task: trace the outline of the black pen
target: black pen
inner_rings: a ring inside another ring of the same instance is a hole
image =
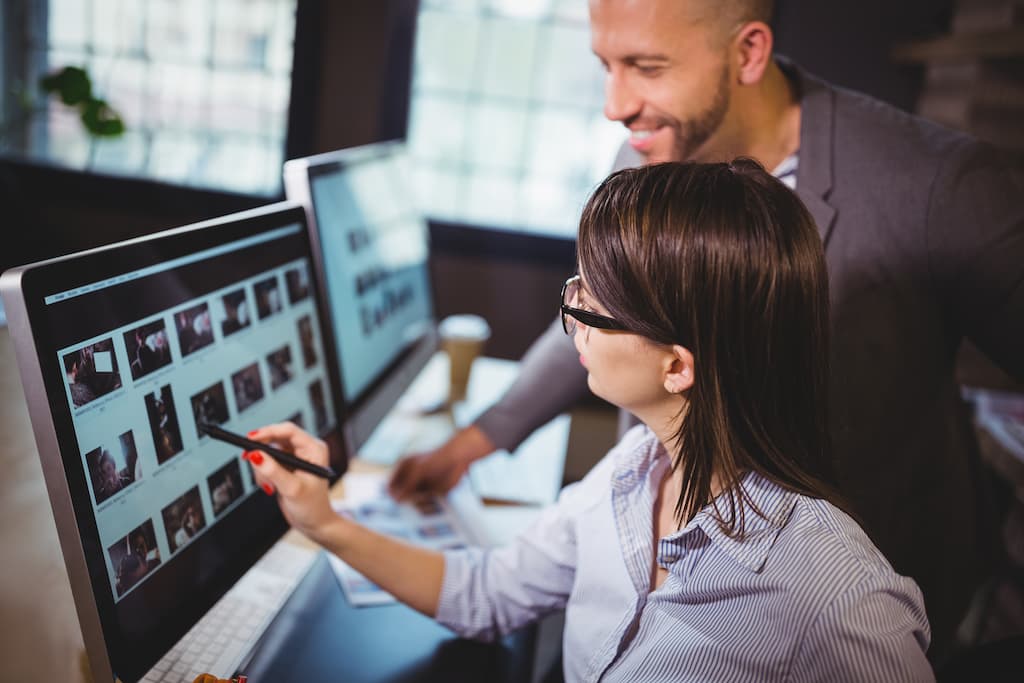
[[[330,480],[337,476],[335,471],[329,467],[323,467],[309,462],[287,452],[229,431],[217,425],[204,422],[197,422],[198,429],[213,438],[248,450],[259,450],[271,456],[281,464],[291,468],[302,470]]]

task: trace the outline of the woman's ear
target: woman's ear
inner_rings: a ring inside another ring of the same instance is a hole
[[[675,394],[681,393],[687,390],[692,386],[694,379],[693,355],[684,346],[674,345],[670,348],[670,356],[667,363],[664,378],[664,386],[666,391]]]

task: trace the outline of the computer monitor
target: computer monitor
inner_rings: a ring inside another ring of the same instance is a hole
[[[438,341],[428,260],[429,242],[427,222],[415,206],[404,142],[392,140],[285,161],[284,180],[287,198],[305,206],[314,250],[315,273],[325,292],[330,311],[330,333],[340,364],[343,429],[347,450],[355,454],[437,350]]]
[[[283,201],[266,207],[8,270],[0,279],[0,287],[56,526],[95,680],[137,681],[289,528],[274,498],[259,491],[237,448],[200,434],[196,423],[205,419],[242,434],[258,425],[292,419],[329,442],[333,469],[340,475],[347,466],[336,419],[337,365],[323,339],[323,303],[313,269],[303,208]]]

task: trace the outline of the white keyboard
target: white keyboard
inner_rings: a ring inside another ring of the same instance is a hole
[[[203,672],[226,679],[234,673],[311,566],[319,551],[286,542],[277,542],[141,680],[149,683],[164,682],[191,683]]]

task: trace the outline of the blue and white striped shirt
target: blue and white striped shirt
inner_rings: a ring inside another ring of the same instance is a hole
[[[565,488],[558,501],[510,545],[490,550],[473,549],[448,553],[437,620],[463,636],[492,639],[564,607],[566,614],[563,648],[563,668],[567,681],[934,681],[925,653],[931,635],[921,594],[913,580],[898,575],[852,519],[829,503],[789,492],[757,475],[749,474],[742,483],[765,518],[746,510],[747,537],[741,543],[720,532],[709,505],[680,530],[658,540],[656,561],[670,573],[662,585],[651,592],[652,562],[655,558],[653,512],[658,486],[669,465],[669,455],[646,426],[638,425],[582,481]]]

